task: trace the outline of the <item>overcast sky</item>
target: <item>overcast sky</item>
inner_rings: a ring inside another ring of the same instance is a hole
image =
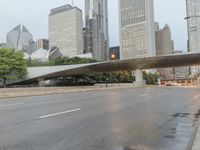
[[[39,38],[48,38],[48,17],[50,9],[67,3],[71,3],[72,0],[0,0],[0,43],[6,41],[6,33],[12,29],[19,24],[25,25],[28,29],[33,35],[35,40]],[[155,6],[155,21],[159,22],[162,28],[166,22],[171,28],[172,36],[175,42],[175,50],[186,50],[187,32],[187,25],[184,19],[186,15],[186,11],[185,0],[154,0]],[[108,0],[109,6],[109,26],[110,46],[114,46],[119,45],[118,8],[118,0]],[[83,10],[84,8],[84,0],[74,0],[74,5],[77,6]]]

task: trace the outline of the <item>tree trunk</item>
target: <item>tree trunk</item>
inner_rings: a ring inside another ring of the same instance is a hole
[[[4,77],[3,82],[3,87],[6,88],[6,79]]]

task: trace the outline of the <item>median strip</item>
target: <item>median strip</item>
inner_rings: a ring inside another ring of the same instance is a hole
[[[57,116],[65,114],[74,112],[79,111],[82,109],[80,108],[76,109],[75,109],[67,111],[56,113],[43,116],[40,117],[40,119],[43,119]]]

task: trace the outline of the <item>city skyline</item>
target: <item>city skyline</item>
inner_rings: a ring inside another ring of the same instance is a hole
[[[4,0],[0,2],[0,17],[5,21],[1,24],[0,35],[0,42],[5,42],[5,37],[7,32],[11,29],[18,24],[23,24],[29,28],[30,32],[32,32],[35,40],[41,38],[48,38],[48,16],[49,10],[55,7],[60,6],[64,4],[71,3],[71,1],[62,0],[54,2],[47,2],[47,0],[44,0],[44,5],[38,6],[37,1],[29,1],[29,2],[22,0],[18,1]],[[186,15],[186,10],[185,1],[181,0],[171,1],[173,0],[163,1],[155,0],[155,21],[159,22],[162,27],[166,23],[170,25],[172,29],[172,37],[175,42],[175,49],[178,49],[186,51],[187,45],[187,24],[184,18]],[[119,25],[118,16],[118,4],[117,0],[108,0],[109,18],[109,26],[110,46],[115,46],[119,45],[119,30],[118,23]],[[84,0],[75,0],[73,5],[80,7],[83,11],[84,15]],[[24,15],[24,10],[30,10],[25,12],[28,15]],[[8,4],[10,9],[6,10],[3,8],[7,8]],[[181,9],[177,9],[176,5],[180,6]],[[11,7],[10,4],[12,1],[13,5]],[[8,11],[12,8],[12,12]],[[35,9],[36,6],[39,9]],[[170,9],[170,12],[167,11]],[[41,11],[34,11],[39,10]]]

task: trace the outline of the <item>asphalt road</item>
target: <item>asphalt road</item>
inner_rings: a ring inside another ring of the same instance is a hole
[[[113,90],[76,93],[71,93],[58,95],[30,97],[0,100],[0,150],[133,150],[137,149],[158,150],[182,150],[189,149],[193,141],[199,120],[200,110],[200,88],[180,88],[171,87],[167,88],[126,89],[121,89]]]

